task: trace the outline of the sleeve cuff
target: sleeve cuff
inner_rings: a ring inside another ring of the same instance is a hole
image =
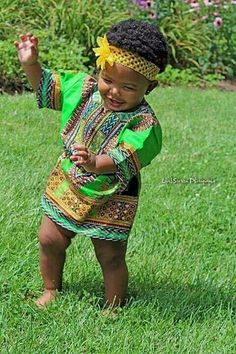
[[[37,92],[36,93],[36,97],[38,108],[47,108],[57,110],[61,110],[61,101],[60,97],[61,93],[60,82],[59,76],[54,74],[48,69],[43,68],[42,70],[42,74]]]
[[[137,172],[128,153],[124,150],[117,148],[112,150],[107,153],[109,157],[113,160],[113,162],[117,168],[117,170],[116,175],[119,181],[120,185],[119,191],[124,191],[128,185],[129,182],[133,176],[137,174]]]

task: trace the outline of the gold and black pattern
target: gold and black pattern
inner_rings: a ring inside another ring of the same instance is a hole
[[[159,125],[159,121],[150,114],[143,114],[139,121],[136,124],[132,126],[132,130],[136,132],[142,131],[147,129],[156,125]]]
[[[109,136],[109,140],[108,138],[102,146],[102,153],[104,153],[104,154],[111,150],[117,146],[117,140],[120,133],[120,130],[118,126],[118,129]]]
[[[128,237],[129,233],[130,227],[126,226],[121,227],[113,225],[109,225],[109,226],[105,223],[103,224],[98,221],[94,220],[90,222],[85,220],[82,224],[74,220],[65,215],[55,204],[48,199],[45,194],[42,198],[42,205],[45,212],[48,217],[56,223],[65,228],[78,234],[90,237],[115,241],[121,240],[126,241]]]
[[[129,196],[115,195],[102,205],[92,211],[87,218],[86,221],[95,223],[99,223],[100,225],[115,226],[119,226],[125,228],[129,228],[132,226],[137,207],[138,198]]]
[[[137,197],[130,196],[116,195],[112,196],[108,201],[100,200],[95,200],[85,196],[80,193],[79,189],[73,189],[72,186],[66,183],[65,176],[58,165],[52,172],[48,182],[45,194],[48,199],[50,200],[69,217],[78,222],[81,222],[85,220],[91,222],[96,220],[99,224],[114,225],[123,225],[124,227],[131,226],[133,221],[137,206]]]
[[[152,113],[145,101],[139,106],[135,112],[112,112],[103,108],[97,89],[97,82],[89,76],[84,76],[81,82],[82,86],[82,97],[78,96],[78,103],[68,107],[72,111],[66,117],[62,116],[66,125],[62,133],[62,137],[64,144],[64,151],[49,178],[45,194],[44,211],[57,223],[78,233],[93,237],[117,240],[127,238],[132,225],[137,208],[140,180],[137,176],[141,167],[138,154],[132,146],[119,140],[124,128],[137,132],[160,123],[152,117]],[[117,159],[117,166],[121,161],[123,166],[119,168],[117,173],[104,175],[98,175],[86,172],[83,168],[79,168],[70,161],[71,145],[75,142],[84,143],[97,154],[106,154],[110,155],[111,151],[115,151],[113,160]],[[62,115],[64,111],[65,91],[61,92],[60,81],[64,86],[62,77],[55,75],[51,75],[49,71],[44,78],[44,89],[40,88],[43,96],[38,98],[49,108],[63,108]],[[66,97],[70,97],[70,90],[66,91]],[[135,189],[129,180],[134,181],[135,177]]]
[[[122,48],[119,48],[114,46],[110,46],[111,54],[112,52],[114,62],[125,66],[132,69],[137,72],[144,76],[149,80],[151,81],[155,80],[158,73],[160,71],[158,67],[153,63],[142,57],[137,54],[133,53]]]
[[[59,75],[55,74],[53,76],[53,84],[51,100],[52,100],[52,107],[54,107],[54,109],[60,111],[61,109],[61,88]]]
[[[90,114],[87,120],[86,121],[86,125],[84,129],[83,137],[83,141],[84,141],[87,147],[89,147],[94,137],[95,137],[101,126],[106,120],[109,115],[109,112],[105,111],[101,105],[100,105],[92,112]]]
[[[87,216],[91,209],[99,205],[105,201],[88,197],[81,193],[79,189],[74,188],[60,168],[60,164],[59,162],[52,172],[48,181],[46,191],[45,193],[47,197],[59,207],[61,208],[66,215],[80,222]]]

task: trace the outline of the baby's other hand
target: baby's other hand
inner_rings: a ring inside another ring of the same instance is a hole
[[[18,58],[22,65],[33,65],[37,63],[38,57],[38,38],[32,35],[34,34],[31,33],[27,33],[27,35],[22,34],[19,36],[21,41],[20,42],[16,41],[14,43],[17,49],[18,53]]]
[[[83,166],[86,171],[91,172],[95,172],[96,168],[96,155],[92,154],[84,145],[74,143],[72,146],[73,155],[71,155],[70,159],[74,162],[76,166]]]

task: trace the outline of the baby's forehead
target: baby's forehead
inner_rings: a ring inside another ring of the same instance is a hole
[[[121,64],[115,63],[112,66],[108,64],[106,66],[102,71],[102,75],[105,75],[118,82],[132,83],[138,85],[146,84],[147,80],[144,76],[130,68],[127,67]]]

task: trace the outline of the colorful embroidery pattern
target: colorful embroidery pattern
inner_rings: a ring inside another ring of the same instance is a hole
[[[114,226],[113,227],[105,225],[103,225],[100,223],[95,224],[94,222],[83,222],[82,225],[67,217],[61,211],[61,210],[56,207],[55,204],[48,200],[46,196],[42,196],[42,207],[47,216],[55,222],[61,226],[77,234],[95,238],[112,240],[113,241],[126,241],[129,235],[130,228],[122,228]]]
[[[60,95],[61,89],[60,84],[59,75],[53,74],[48,70],[44,69],[42,73],[42,77],[40,83],[36,97],[39,109],[45,107],[57,110],[61,110],[61,99]]]
[[[50,218],[60,225],[78,234],[110,240],[127,240],[133,223],[138,203],[138,195],[127,194],[128,186],[134,176],[139,176],[140,169],[150,163],[153,158],[158,154],[161,148],[161,128],[150,107],[144,102],[133,112],[114,112],[106,110],[103,106],[96,82],[91,76],[80,74],[74,75],[65,73],[58,75],[53,74],[48,70],[43,70],[42,78],[38,89],[37,100],[40,108],[44,107],[62,110],[62,131],[61,135],[64,145],[64,152],[60,157],[48,180],[47,187],[42,202],[43,209]],[[83,168],[76,167],[70,160],[71,146],[75,142],[84,144],[96,154],[107,154],[113,159],[118,171],[114,174],[106,174],[98,175],[86,172]]]

